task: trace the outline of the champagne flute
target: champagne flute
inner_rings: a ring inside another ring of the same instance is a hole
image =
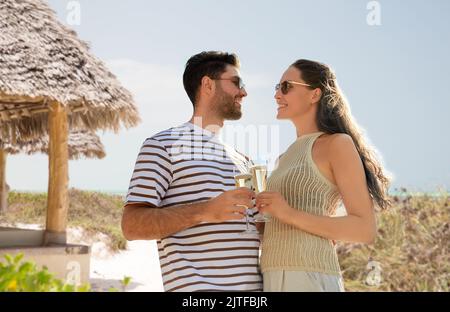
[[[250,189],[252,188],[252,175],[248,173],[242,173],[234,176],[236,189],[237,188],[244,187],[246,187]],[[250,229],[249,222],[249,210],[248,206],[238,205],[246,208],[246,214],[245,212],[246,222],[246,230],[245,230],[239,233],[241,234],[248,233],[254,234],[252,233],[260,233],[256,230]]]
[[[255,189],[255,193],[258,194],[265,191],[267,187],[267,165],[255,165],[250,168],[250,171],[252,175],[252,182],[253,186]],[[255,222],[265,222],[269,221],[269,214],[265,213],[261,213],[255,218]]]

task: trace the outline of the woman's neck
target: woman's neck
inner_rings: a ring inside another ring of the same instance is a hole
[[[297,137],[308,134],[318,132],[320,131],[317,125],[316,121],[310,118],[300,118],[295,120],[291,120],[295,126],[296,130]]]

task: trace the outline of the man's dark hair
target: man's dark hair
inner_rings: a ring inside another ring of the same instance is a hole
[[[193,56],[187,61],[183,77],[183,84],[188,96],[195,108],[198,90],[201,84],[201,80],[205,75],[213,79],[217,79],[224,72],[227,65],[231,65],[240,68],[240,63],[238,57],[234,53],[230,53],[215,51],[204,51]]]

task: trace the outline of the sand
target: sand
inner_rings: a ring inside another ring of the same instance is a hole
[[[91,255],[90,282],[93,291],[107,291],[111,286],[121,291],[123,291],[121,282],[125,276],[131,277],[131,282],[125,289],[126,292],[159,292],[163,290],[158,254],[155,241],[133,241],[128,243],[127,250],[105,256]]]

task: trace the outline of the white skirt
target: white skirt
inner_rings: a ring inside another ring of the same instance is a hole
[[[263,288],[265,292],[343,292],[345,291],[342,277],[338,275],[328,274],[316,272],[302,271],[288,271],[282,270],[280,271],[268,271],[263,274]]]

